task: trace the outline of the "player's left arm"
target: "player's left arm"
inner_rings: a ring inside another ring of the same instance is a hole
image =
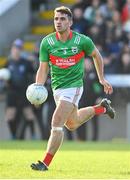
[[[98,49],[95,47],[95,48],[91,54],[92,57],[94,61],[94,63],[96,70],[99,80],[99,81],[104,87],[104,92],[107,94],[111,94],[113,91],[113,89],[110,83],[105,79],[104,74],[104,68],[103,59]]]

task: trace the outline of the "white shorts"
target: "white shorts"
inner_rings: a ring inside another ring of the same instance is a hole
[[[83,92],[83,87],[74,87],[76,88],[71,88],[59,89],[53,90],[54,99],[56,104],[57,105],[60,100],[64,100],[69,102],[73,104],[78,107],[78,104]]]

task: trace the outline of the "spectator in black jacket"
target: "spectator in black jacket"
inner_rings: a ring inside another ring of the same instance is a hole
[[[24,119],[29,126],[31,131],[32,139],[34,136],[34,123],[35,117],[31,107],[29,103],[26,98],[26,91],[27,87],[30,83],[32,78],[33,70],[32,64],[21,56],[23,44],[22,40],[18,39],[16,39],[13,43],[11,48],[11,52],[9,57],[8,58],[7,68],[8,68],[11,74],[10,80],[8,81],[7,92],[7,98],[6,102],[7,106],[6,110],[6,114],[5,116],[8,123],[9,128],[11,133],[12,138],[15,139],[17,135],[17,134],[21,134],[20,131],[19,123],[21,118],[24,117]]]

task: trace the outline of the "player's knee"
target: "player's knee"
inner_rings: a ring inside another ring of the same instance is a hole
[[[66,128],[70,131],[73,131],[77,129],[77,127],[73,124],[65,124]]]
[[[77,127],[75,121],[71,120],[68,120],[65,124],[66,128],[71,131],[73,131],[77,129]]]
[[[73,131],[77,128],[73,127],[66,126],[66,127],[69,131]]]
[[[60,116],[55,115],[57,116],[53,116],[52,123],[51,122],[51,127],[63,127],[64,125],[64,121],[63,121],[61,116],[59,115]]]
[[[63,127],[52,127],[51,132],[51,136],[54,137],[58,138],[58,139],[62,137],[63,137],[64,131],[63,132]]]

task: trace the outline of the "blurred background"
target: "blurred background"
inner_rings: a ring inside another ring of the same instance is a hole
[[[0,0],[0,140],[17,139],[40,139],[47,140],[50,133],[50,125],[51,119],[55,106],[50,85],[51,83],[49,75],[46,84],[46,86],[49,92],[49,96],[46,102],[41,107],[35,108],[28,103],[26,99],[25,92],[28,85],[34,82],[35,74],[38,66],[39,46],[43,37],[50,33],[54,32],[53,21],[53,9],[62,5],[69,7],[72,11],[74,16],[74,22],[72,28],[73,30],[89,36],[94,42],[102,55],[104,59],[105,73],[106,78],[110,81],[114,88],[114,93],[110,96],[106,96],[103,92],[102,88],[98,82],[97,76],[94,68],[92,59],[88,57],[85,58],[85,69],[84,86],[85,90],[80,102],[79,108],[98,103],[103,97],[107,97],[112,100],[112,104],[117,113],[116,117],[113,121],[104,115],[94,118],[82,126],[76,131],[72,133],[65,129],[65,136],[66,140],[91,141],[102,141],[118,139],[122,139],[130,141],[130,0],[47,0]],[[1,71],[3,68],[10,71]]]

